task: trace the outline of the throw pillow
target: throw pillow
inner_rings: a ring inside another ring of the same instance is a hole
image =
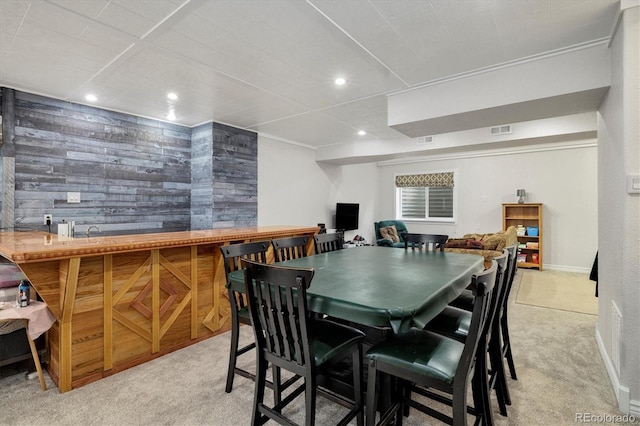
[[[506,244],[506,237],[503,232],[490,235],[486,236],[482,241],[485,250],[489,250],[502,251]]]
[[[461,238],[463,239],[449,239],[445,244],[445,248],[454,248],[475,249],[484,249],[482,242],[471,239],[467,239]]]
[[[469,240],[463,239],[449,239],[445,244],[445,248],[465,248],[467,245],[467,241]]]
[[[392,226],[384,227],[380,228],[380,235],[384,238],[390,239],[395,243],[400,242],[395,225],[390,225]]]

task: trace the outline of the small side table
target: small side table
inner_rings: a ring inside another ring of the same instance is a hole
[[[47,331],[55,321],[55,318],[49,310],[46,303],[32,300],[29,306],[23,307],[7,306],[7,303],[0,312],[0,322],[22,322],[27,332],[27,336],[35,366],[39,377],[41,389],[47,390],[42,369],[34,340]],[[0,328],[0,334],[5,334],[15,330],[15,327],[11,327],[4,332]]]

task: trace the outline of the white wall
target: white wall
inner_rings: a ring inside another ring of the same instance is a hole
[[[626,178],[628,174],[640,174],[640,81],[640,54],[639,25],[640,9],[636,0],[635,5],[624,11],[617,31],[614,35],[611,47],[612,84],[608,94],[600,109],[601,116],[598,125],[600,143],[598,156],[600,201],[599,236],[599,315],[596,333],[600,350],[613,385],[621,411],[640,416],[640,308],[640,195],[628,194],[626,188]]]
[[[329,229],[334,228],[336,202],[360,203],[359,230],[345,232],[345,238],[349,240],[357,234],[361,234],[369,241],[373,236],[373,221],[377,192],[375,182],[377,182],[377,168],[372,164],[352,166],[321,165],[315,161],[316,150],[286,143],[263,136],[258,137],[258,225],[300,225],[311,226],[324,222]]]
[[[315,154],[313,150],[259,136],[258,141],[258,225],[295,225],[310,226],[326,221],[325,211],[329,202],[330,192],[330,182],[328,178],[315,162]]]
[[[591,268],[597,248],[597,147],[587,147],[535,152],[515,153],[403,164],[397,164],[380,167],[378,186],[380,200],[391,200],[380,204],[376,220],[394,218],[394,175],[399,173],[432,172],[451,170],[456,171],[455,184],[457,189],[458,209],[456,224],[427,224],[416,222],[406,222],[411,231],[429,233],[440,233],[458,237],[468,233],[489,233],[502,229],[502,203],[517,203],[516,189],[523,188],[527,191],[527,202],[543,203],[543,267],[588,273]]]
[[[455,169],[459,203],[457,223],[453,224],[427,225],[408,222],[409,229],[417,232],[440,233],[457,236],[473,232],[493,232],[502,228],[502,203],[517,202],[516,189],[525,188],[528,194],[527,202],[543,202],[543,230],[544,234],[543,267],[585,272],[590,270],[597,248],[597,147],[588,147],[521,153],[506,153],[457,159],[379,166],[372,164],[337,166],[316,163],[314,150],[278,141],[260,136],[258,154],[258,225],[313,225],[325,222],[328,228],[334,228],[335,202],[351,202],[360,204],[360,230],[347,232],[346,238],[351,239],[356,233],[362,235],[370,242],[374,241],[373,222],[394,217],[394,173],[425,172]]]

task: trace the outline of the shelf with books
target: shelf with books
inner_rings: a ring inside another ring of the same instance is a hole
[[[514,225],[518,230],[518,267],[531,268],[542,270],[542,250],[543,246],[542,211],[542,203],[524,203],[522,204],[503,204],[503,230]]]

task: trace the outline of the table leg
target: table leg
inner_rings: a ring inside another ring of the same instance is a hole
[[[27,332],[27,336],[28,340],[31,350],[33,359],[38,375],[40,383],[41,389],[46,392],[47,389],[39,357],[37,349],[35,343],[29,335],[28,332],[28,326],[26,330]]]

